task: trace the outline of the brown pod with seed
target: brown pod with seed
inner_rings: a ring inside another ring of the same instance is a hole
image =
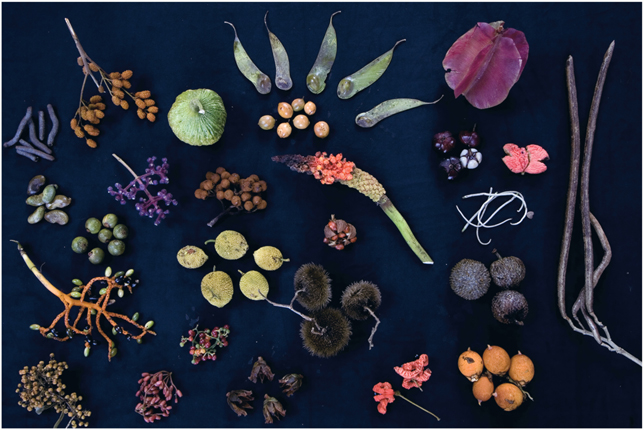
[[[342,250],[347,246],[357,241],[356,228],[351,224],[343,220],[336,219],[334,215],[332,215],[330,221],[324,226],[324,233],[325,237],[323,241],[325,244],[338,250]]]

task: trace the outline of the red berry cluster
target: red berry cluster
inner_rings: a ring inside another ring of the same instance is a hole
[[[217,347],[222,348],[228,346],[227,338],[230,332],[228,324],[221,328],[215,327],[212,331],[207,328],[203,330],[199,330],[198,325],[193,329],[188,331],[188,337],[181,337],[180,347],[184,347],[187,342],[191,342],[191,346],[189,352],[193,357],[191,362],[194,364],[209,360],[215,361],[217,359],[216,352]]]
[[[168,416],[171,409],[170,404],[174,396],[174,403],[178,403],[178,398],[182,397],[182,393],[174,384],[172,380],[172,373],[164,370],[153,374],[145,372],[141,374],[142,378],[138,380],[140,387],[136,394],[140,399],[140,403],[137,404],[135,411],[144,417],[145,422],[151,423],[164,417]],[[152,413],[155,408],[159,412]]]
[[[332,215],[330,220],[324,228],[325,237],[323,241],[325,244],[338,250],[342,250],[347,246],[357,241],[356,228],[351,224],[343,220],[336,219],[334,215]]]

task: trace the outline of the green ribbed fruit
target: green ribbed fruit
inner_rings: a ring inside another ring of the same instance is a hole
[[[196,90],[188,90],[182,93],[177,97],[168,114],[169,124],[174,133],[181,141],[194,146],[205,146],[214,144],[220,139],[224,131],[227,115],[222,99],[216,92],[208,89],[198,89]]]

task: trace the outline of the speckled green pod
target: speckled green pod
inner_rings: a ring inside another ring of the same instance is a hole
[[[234,56],[237,66],[240,71],[255,87],[260,94],[268,94],[271,90],[271,81],[269,77],[258,69],[243,47],[237,35],[236,29],[232,23],[225,21],[224,23],[228,24],[234,29],[235,36],[233,48],[234,48]]]
[[[337,51],[337,39],[335,30],[332,24],[333,16],[341,12],[339,11],[331,15],[330,22],[322,42],[318,55],[312,68],[306,78],[307,87],[313,94],[319,94],[327,87],[325,82],[335,60]]]
[[[434,104],[438,102],[440,98],[433,102],[424,102],[416,99],[401,98],[388,100],[378,105],[369,111],[361,113],[356,117],[355,121],[357,125],[364,128],[368,128],[372,127],[382,120],[388,117],[398,113],[424,105]]]
[[[223,101],[217,93],[208,89],[186,90],[177,97],[168,114],[169,124],[174,133],[181,141],[194,146],[205,146],[214,144],[220,139],[224,131],[227,115]]]

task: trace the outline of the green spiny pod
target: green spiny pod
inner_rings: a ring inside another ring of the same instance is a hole
[[[395,44],[391,49],[374,60],[356,72],[346,77],[339,82],[337,90],[337,94],[340,99],[349,99],[359,92],[367,88],[380,78],[385,72],[393,57],[393,50],[401,43],[407,39],[402,39]]]
[[[275,83],[278,89],[286,91],[292,88],[292,80],[290,76],[290,67],[287,53],[284,47],[278,38],[268,29],[267,20],[268,11],[267,10],[264,20],[268,33],[276,68]]]
[[[388,100],[378,105],[369,111],[361,113],[356,117],[355,121],[357,125],[363,128],[368,128],[372,127],[382,120],[388,117],[401,112],[421,106],[426,105],[434,104],[441,100],[443,96],[434,102],[425,102],[415,99],[401,98]]]
[[[255,87],[260,94],[268,94],[271,90],[271,82],[269,77],[258,69],[249,56],[243,47],[237,35],[236,29],[232,23],[224,21],[224,23],[229,24],[234,30],[235,36],[233,48],[234,48],[234,55],[237,66],[240,71]]]
[[[337,11],[331,15],[330,21],[314,64],[306,78],[307,87],[313,94],[319,94],[327,87],[325,82],[335,60],[337,52],[337,38],[335,30],[332,23],[333,17],[341,11]]]

